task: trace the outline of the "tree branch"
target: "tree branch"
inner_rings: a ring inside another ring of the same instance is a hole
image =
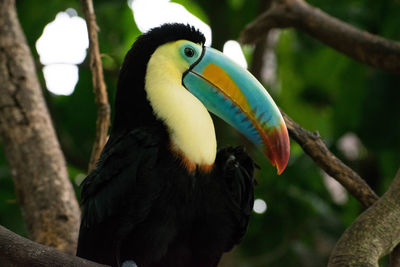
[[[14,183],[17,196],[28,230],[29,236],[35,241],[67,252],[74,253],[78,234],[79,220],[79,206],[69,179],[65,161],[56,136],[36,75],[36,71],[30,51],[18,20],[15,8],[15,0],[0,0],[0,137],[10,168]]]
[[[391,252],[400,241],[400,168],[397,174],[391,185],[384,195],[371,207],[361,214],[356,220],[344,233],[336,245],[329,261],[328,267],[345,266],[378,266],[378,260],[385,255]]]
[[[340,183],[365,207],[369,207],[378,200],[378,197],[365,181],[356,173],[333,154],[329,150],[321,139],[318,133],[314,134],[306,130],[295,122],[286,114],[282,112],[284,119],[290,135],[303,149],[314,161],[321,168]]]
[[[392,72],[400,73],[400,43],[383,38],[358,29],[327,14],[301,0],[273,0],[269,8],[261,15],[252,22],[248,24],[242,32],[240,38],[241,43],[253,43],[264,37],[268,30],[275,28],[283,28],[292,27],[305,32],[324,43],[354,59],[366,64]]]
[[[302,0],[272,0],[271,4],[264,13],[251,23],[242,31],[240,39],[241,43],[254,43],[265,36],[272,28],[282,28],[293,27],[307,33],[315,38],[352,58],[372,66],[400,74],[400,42],[394,42],[358,29],[331,16],[318,9],[311,6]],[[291,136],[316,163],[330,175],[336,179],[367,208],[378,200],[377,196],[361,177],[343,163],[328,150],[318,134],[313,134],[305,130],[287,116],[283,114]],[[338,247],[347,255],[341,258],[336,251],[331,257],[332,266],[377,266],[377,260],[392,250],[400,240],[396,240],[390,244],[386,241],[384,249],[376,249],[376,243],[372,247],[367,242],[371,241],[375,235],[380,235],[372,227],[364,232],[364,236],[344,234],[346,241],[339,241]],[[397,247],[391,255],[390,260],[391,266],[400,266],[400,247]],[[374,217],[384,216],[388,214],[379,215],[379,212],[371,211],[370,221],[366,220],[366,225],[371,225],[375,223]],[[399,225],[398,221],[385,230],[388,236],[392,229]],[[357,246],[364,243],[369,245],[363,246],[364,250],[360,252]],[[393,229],[396,233],[389,238],[398,237],[398,229]],[[346,246],[347,241],[355,246]],[[387,222],[394,218],[389,216]]]
[[[339,182],[354,196],[360,201],[364,207],[369,207],[379,198],[365,181],[356,173],[342,162],[334,155],[328,149],[318,134],[314,134],[308,131],[303,128],[282,111],[282,113],[289,131],[290,135],[317,164],[320,167],[327,173]],[[254,56],[256,59],[250,68],[253,74],[260,79],[261,74],[260,73],[263,66],[261,60],[264,56],[266,46],[266,42],[263,40],[262,42],[258,42],[254,53],[258,54]],[[272,31],[267,31],[268,35]]]
[[[109,105],[106,87],[103,75],[103,69],[100,54],[97,34],[98,28],[94,11],[92,0],[82,0],[82,4],[89,35],[90,65],[92,73],[93,90],[95,94],[95,101],[98,107],[97,112],[96,131],[96,135],[88,168],[89,172],[95,168],[97,160],[99,159],[101,152],[107,140],[109,125],[110,127],[110,105]]]
[[[373,206],[364,217],[359,217],[356,222],[351,233],[345,232],[337,245],[338,251],[331,254],[331,266],[376,266],[379,259],[394,250],[390,257],[390,266],[395,267],[399,266],[400,258],[399,254],[400,246],[393,249],[400,241],[400,209],[398,205],[400,192],[400,169],[393,184],[385,194],[385,200],[381,201],[375,193],[361,177],[330,152],[318,134],[314,134],[306,130],[295,122],[283,112],[282,113],[290,135],[314,161],[319,166],[326,172],[340,183],[366,208]],[[381,228],[375,228],[376,224],[381,225]],[[357,235],[352,232],[360,232]],[[378,204],[378,208],[374,207]]]
[[[19,266],[42,267],[60,267],[65,266],[78,267],[104,267],[105,265],[98,264],[57,250],[53,248],[42,245],[17,235],[0,225],[0,266],[4,266],[15,267]]]

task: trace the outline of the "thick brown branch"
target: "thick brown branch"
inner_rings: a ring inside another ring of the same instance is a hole
[[[79,220],[79,208],[74,191],[69,180],[65,161],[58,142],[36,75],[36,71],[33,60],[17,17],[14,0],[0,0],[0,139],[5,151],[15,186],[16,193],[23,213],[30,237],[37,242],[74,254],[78,234]]]
[[[17,235],[14,233],[1,226],[0,227],[0,266],[4,266],[15,267],[19,266],[42,267],[74,266],[78,267],[104,267],[105,265],[98,264],[81,258],[64,253],[53,248],[42,245]]]
[[[360,201],[364,207],[368,207],[378,200],[378,197],[365,181],[356,173],[330,152],[318,134],[314,134],[306,130],[292,120],[289,116],[282,112],[286,124],[290,135],[316,163],[320,167],[327,173],[339,182],[356,198]]]
[[[273,0],[269,8],[261,15],[252,22],[248,24],[241,34],[240,40],[244,43],[253,43],[263,37],[272,28],[282,28],[293,27],[305,32],[324,43],[353,58],[369,65],[389,71],[400,73],[400,42],[395,42],[369,33],[358,29],[331,16],[301,0]]]
[[[344,266],[378,266],[378,260],[385,255],[391,252],[394,247],[400,242],[400,169],[391,185],[385,194],[371,207],[358,217],[356,221],[346,230],[338,242],[332,254],[328,265],[329,267]]]
[[[81,0],[89,34],[90,65],[92,73],[93,88],[95,95],[95,101],[98,107],[97,113],[96,130],[96,135],[88,168],[90,173],[94,168],[102,150],[107,140],[109,125],[110,127],[110,105],[109,105],[106,87],[103,75],[103,69],[100,54],[97,34],[98,28],[94,11],[92,0]]]

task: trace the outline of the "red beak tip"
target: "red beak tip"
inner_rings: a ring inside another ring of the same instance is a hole
[[[280,175],[282,175],[280,174],[284,171],[278,168],[277,169],[277,174]]]
[[[287,131],[283,131],[283,134],[275,135],[276,136],[275,141],[276,146],[268,150],[266,154],[270,160],[271,164],[277,168],[277,174],[280,175],[286,168],[289,160],[290,152],[290,144],[288,136]]]
[[[288,163],[289,155],[283,159],[276,159],[270,158],[270,161],[272,166],[277,168],[277,174],[280,175],[281,175],[286,168]]]
[[[276,163],[277,170],[277,174],[280,175],[281,175],[284,170],[285,170],[286,166],[282,167],[281,167],[277,164]]]

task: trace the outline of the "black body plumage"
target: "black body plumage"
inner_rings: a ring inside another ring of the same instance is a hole
[[[116,99],[116,113],[110,138],[102,153],[98,166],[82,183],[82,216],[77,255],[101,263],[119,267],[125,260],[134,260],[139,267],[151,267],[216,266],[222,254],[230,249],[241,240],[246,230],[253,205],[253,162],[242,148],[226,148],[218,151],[214,166],[210,172],[201,171],[189,172],[184,166],[179,156],[171,152],[168,132],[164,124],[154,116],[152,109],[146,98],[144,87],[144,77],[148,60],[157,47],[168,42],[183,39],[198,43],[204,43],[204,36],[189,26],[174,24],[157,28],[139,37],[127,55],[120,74]]]

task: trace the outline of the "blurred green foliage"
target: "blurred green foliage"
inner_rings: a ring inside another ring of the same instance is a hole
[[[277,89],[271,92],[277,103],[286,113],[307,129],[319,132],[332,151],[358,172],[379,195],[385,191],[400,164],[400,115],[398,104],[400,97],[400,76],[366,66],[343,55],[300,32],[289,29],[281,32],[276,50],[278,63],[277,76]],[[340,235],[363,209],[352,196],[344,205],[335,204],[324,184],[320,170],[295,142],[291,144],[291,159],[285,172],[279,177],[262,155],[230,127],[216,118],[217,135],[220,146],[231,144],[246,144],[261,169],[257,174],[259,180],[255,197],[265,199],[269,208],[265,214],[253,214],[248,232],[239,248],[234,253],[238,266],[322,266],[326,264],[330,252]],[[71,180],[78,192],[77,184],[84,178],[94,136],[96,113],[93,97],[90,71],[87,60],[79,67],[80,80],[72,96],[55,96],[43,89],[69,168]],[[99,0],[94,2],[99,28],[100,48],[102,53],[110,102],[113,103],[119,67],[125,54],[139,34],[130,9],[125,1],[111,1]],[[400,12],[400,2],[391,0],[373,1],[347,0],[332,1],[311,0],[310,3],[333,15],[362,29],[395,40],[400,40],[398,16]],[[217,2],[209,0],[196,1],[181,0],[177,1],[210,25],[213,31],[213,46],[220,49],[225,41],[237,38],[241,30],[262,11],[262,1],[229,0]],[[54,19],[56,14],[70,7],[75,8],[82,17],[80,1],[58,0],[48,2],[44,5],[32,0],[16,1],[20,20],[38,67],[38,75],[45,89],[35,44],[45,25]],[[22,235],[27,235],[17,202],[4,154],[0,150],[0,224]],[[348,132],[356,134],[365,148],[363,153],[355,160],[348,160],[337,147],[337,141]]]

